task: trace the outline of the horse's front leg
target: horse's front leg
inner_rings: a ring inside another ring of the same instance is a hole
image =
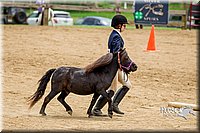
[[[105,91],[104,90],[101,94],[104,98],[105,96],[108,101],[108,115],[111,119],[113,114],[112,111],[113,111],[112,104],[112,96],[114,95],[114,91],[113,90],[109,90],[108,93]]]
[[[91,111],[92,113],[92,109],[98,98],[100,94],[96,93],[94,93],[94,94],[91,101],[90,105],[87,111],[88,116],[89,118],[92,114]]]

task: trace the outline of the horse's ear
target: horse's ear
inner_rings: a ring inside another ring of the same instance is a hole
[[[120,50],[121,52],[125,51],[126,48],[121,48]]]
[[[127,49],[125,48],[121,48],[120,51],[120,53],[122,53]]]

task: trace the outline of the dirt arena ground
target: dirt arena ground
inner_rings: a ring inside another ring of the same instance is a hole
[[[29,111],[28,106],[26,102],[27,98],[35,92],[37,88],[37,82],[46,71],[51,68],[55,68],[61,66],[70,66],[83,67],[92,62],[107,52],[107,43],[108,37],[112,29],[108,28],[61,27],[21,26],[8,25],[2,26],[3,32],[3,82],[2,86],[3,90],[3,130],[35,131],[42,130],[67,131],[102,131],[106,130],[129,131],[187,131],[198,130],[198,117],[190,114],[186,116],[187,120],[177,116],[173,113],[168,113],[168,117],[160,110],[167,107],[168,102],[181,102],[197,104],[197,57],[198,59],[197,40],[198,34],[196,30],[162,30],[155,28],[156,46],[157,50],[150,52],[145,51],[149,37],[150,31],[150,27],[143,30],[129,29],[122,33],[127,51],[132,59],[139,67],[137,71],[130,74],[130,79],[133,86],[127,94],[120,105],[120,109],[126,113],[123,116],[115,114],[111,120],[109,117],[97,117],[87,118],[86,112],[93,95],[82,96],[71,94],[65,99],[73,109],[73,115],[71,116],[66,113],[64,107],[54,98],[48,105],[46,109],[47,116],[44,117],[38,114],[44,97]],[[45,97],[50,90],[50,85],[48,84],[45,94]],[[103,113],[107,114],[107,104],[103,109]]]

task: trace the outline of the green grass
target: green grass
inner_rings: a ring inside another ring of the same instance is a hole
[[[115,15],[115,11],[113,9],[113,12],[101,12],[85,11],[81,11],[65,10],[69,12],[70,12],[71,16],[74,20],[75,21],[80,18],[82,18],[88,16],[99,16],[108,18],[113,19],[111,18]],[[169,9],[172,10],[184,10],[184,6],[183,3],[169,3]],[[130,23],[132,20],[132,23],[134,19],[133,18],[133,13],[131,12],[122,12],[122,15],[125,15]],[[112,8],[114,9],[113,5],[106,2],[101,2],[103,3],[99,3],[99,7],[108,8]],[[28,15],[34,10],[32,9],[28,9],[27,11],[27,15]]]
[[[77,19],[82,18],[88,16],[97,16],[104,17],[112,19],[113,17],[116,13],[114,11],[112,12],[102,12],[86,11],[79,11],[67,10],[65,11],[70,12],[71,17],[74,19],[74,23]],[[133,13],[131,12],[123,12],[122,15],[126,16],[128,20],[129,21],[133,21]],[[28,15],[34,11],[34,9],[27,9],[26,11],[27,15]]]
[[[70,12],[71,16],[74,20],[75,23],[77,19],[82,18],[88,16],[99,16],[108,18],[112,19],[115,14],[116,14],[114,10],[112,11],[114,12],[102,12],[86,11],[81,11],[65,10],[69,12]],[[131,29],[135,26],[133,24],[134,20],[133,13],[131,12],[122,12],[122,15],[126,16],[127,18],[130,23],[131,24],[127,26],[127,29]],[[184,10],[184,4],[182,3],[169,3],[169,10]],[[113,5],[111,5],[107,3],[102,3],[98,6],[100,7],[109,8],[113,8]],[[35,9],[31,9],[31,8],[27,10],[27,15],[28,15]],[[144,29],[152,28],[148,26],[144,26]],[[167,27],[166,29],[172,29],[174,30],[178,28],[171,28]],[[156,27],[158,29],[164,29],[166,28]],[[185,6],[188,6],[188,2],[187,5]],[[180,29],[179,27],[178,29]]]
[[[68,10],[69,13],[70,11],[71,16],[74,20],[75,21],[80,18],[82,18],[88,16],[97,16],[104,17],[112,19],[112,18],[115,14],[114,10],[113,12],[97,12],[83,11],[72,11]],[[121,14],[124,15],[125,15],[129,21],[133,21],[133,16],[132,12],[125,12]]]
[[[98,5],[98,7],[103,8],[114,8],[116,6],[107,2],[99,2]]]
[[[88,16],[99,16],[108,18],[112,19],[112,17],[116,14],[113,10],[113,12],[100,12],[84,11],[76,11],[68,10],[66,11],[70,12],[71,16],[74,20],[75,21],[80,18],[82,18]],[[184,10],[184,6],[183,3],[169,3],[169,10]],[[132,12],[122,12],[122,15],[125,15],[127,18],[129,22],[133,22],[134,21],[133,14]],[[107,8],[112,5],[108,5],[108,3],[103,3],[104,4],[100,5],[101,8],[101,6],[106,8],[107,6]]]
[[[169,6],[169,10],[185,10],[184,3],[170,3]],[[189,3],[186,3],[185,7],[186,6],[187,9],[189,7]]]

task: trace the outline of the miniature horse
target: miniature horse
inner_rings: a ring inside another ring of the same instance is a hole
[[[30,108],[43,96],[47,85],[50,80],[52,74],[51,85],[51,90],[49,94],[45,98],[39,114],[46,115],[45,110],[47,105],[57,94],[61,92],[61,93],[57,99],[65,108],[68,113],[72,116],[72,109],[64,100],[70,92],[80,95],[89,95],[94,93],[89,107],[87,111],[88,117],[92,115],[91,111],[100,94],[108,100],[108,116],[112,119],[112,104],[111,106],[112,100],[110,94],[105,91],[110,87],[110,86],[119,68],[126,73],[137,70],[137,65],[133,62],[132,62],[127,53],[125,49],[124,49],[117,53],[109,53],[104,55],[93,63],[89,65],[84,68],[68,67],[60,67],[56,69],[52,69],[48,70],[44,76],[39,80],[39,86],[36,91],[29,99],[30,104]]]

